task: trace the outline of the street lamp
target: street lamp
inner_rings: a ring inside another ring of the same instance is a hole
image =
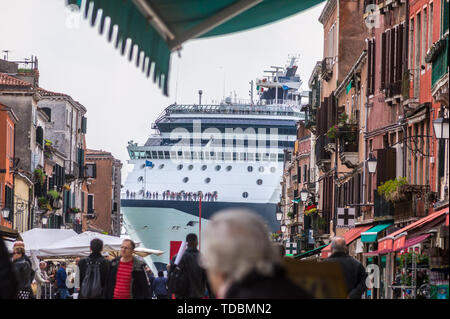
[[[277,221],[281,221],[283,213],[280,211],[279,211],[276,213],[276,217]]]
[[[371,152],[369,155],[369,159],[368,157],[367,162],[369,173],[375,173],[377,164],[377,160],[373,155]]]
[[[46,217],[42,217],[42,224],[45,225],[47,224],[48,220],[48,218]]]
[[[286,224],[285,226],[284,221],[282,225],[281,223],[281,232],[284,233],[286,232]]]
[[[10,210],[9,208],[4,207],[2,210],[2,217],[3,219],[7,219],[9,218]]]
[[[305,202],[307,200],[309,193],[306,189],[302,189],[304,190],[300,191],[300,197],[302,202]]]
[[[433,121],[433,123],[434,131],[437,139],[449,139],[449,120],[448,118],[440,117]]]

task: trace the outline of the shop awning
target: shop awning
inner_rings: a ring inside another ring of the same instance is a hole
[[[393,233],[378,240],[379,243],[386,240],[392,240],[399,235],[403,233],[407,234],[407,232],[426,226],[429,226],[429,224],[434,223],[444,222],[445,218],[444,215],[448,212],[448,208],[446,208],[435,212],[410,224],[399,230],[398,230]]]
[[[382,249],[384,250],[380,250],[364,253],[363,252],[363,256],[369,256],[369,257],[373,256],[377,256],[386,254],[392,252],[392,250],[390,249]]]
[[[384,230],[393,224],[391,223],[384,223],[375,226],[362,233],[361,234],[361,241],[367,243],[376,242],[377,240],[378,233]]]
[[[430,235],[431,234],[423,234],[406,240],[403,246],[399,247],[396,248],[395,251],[399,251],[415,245],[420,243],[427,239]]]
[[[142,63],[142,70],[149,76],[153,71],[153,80],[163,87],[164,94],[168,96],[168,84],[170,60],[170,53],[180,48],[182,44],[190,39],[201,38],[222,35],[245,30],[279,20],[305,10],[325,0],[304,0],[300,1],[280,0],[176,0],[169,1],[162,0],[86,0],[89,5],[84,5],[84,17],[89,19],[94,26],[98,15],[100,20],[100,34],[107,32],[109,42],[112,38],[114,25],[118,26],[117,37],[115,41],[115,47],[121,49],[121,55],[125,54],[125,44],[127,39],[131,40],[131,50],[127,53],[130,61],[133,56],[133,46],[138,45],[138,57],[136,63],[140,67],[140,53],[144,51],[144,57],[149,59],[149,64]],[[82,7],[81,0],[67,0],[69,4]],[[105,27],[105,17],[110,17],[111,23],[106,31]],[[92,6],[92,15],[88,16],[90,6]]]
[[[353,228],[347,231],[343,236],[345,239],[346,245],[348,245],[352,242],[359,237],[360,237],[361,233],[366,231],[372,227],[371,225],[367,226],[361,226]],[[324,259],[328,257],[331,253],[331,245],[327,245],[327,247],[322,250],[321,258]]]
[[[323,248],[327,246],[328,245],[323,245],[323,246],[313,249],[307,252],[302,253],[296,256],[293,257],[296,259],[300,259],[312,256],[320,253],[320,252]]]
[[[22,238],[20,234],[17,230],[1,225],[0,226],[0,237],[5,237],[3,238],[7,240],[11,239],[18,240],[22,241]]]

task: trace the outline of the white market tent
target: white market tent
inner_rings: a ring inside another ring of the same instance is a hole
[[[36,228],[21,234],[25,245],[27,255],[31,256],[35,267],[38,265],[38,258],[44,258],[74,256],[84,257],[90,255],[90,243],[92,239],[97,238],[103,240],[103,252],[118,252],[124,239],[118,237],[106,235],[95,232],[88,231],[78,234],[72,230],[62,229],[46,229]],[[164,251],[150,249],[139,247],[141,243],[136,241],[136,253],[142,257],[152,254],[161,255]]]

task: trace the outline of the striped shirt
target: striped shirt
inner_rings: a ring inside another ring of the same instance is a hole
[[[114,299],[130,299],[130,290],[131,278],[132,274],[133,260],[129,262],[124,262],[120,261],[117,273],[116,279],[116,283],[114,291]]]

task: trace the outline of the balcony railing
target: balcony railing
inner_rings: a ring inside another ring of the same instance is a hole
[[[448,71],[448,46],[449,38],[447,34],[447,37],[438,41],[438,43],[441,43],[442,49],[441,47],[440,51],[433,60],[432,65],[432,75],[431,86],[433,87]]]

